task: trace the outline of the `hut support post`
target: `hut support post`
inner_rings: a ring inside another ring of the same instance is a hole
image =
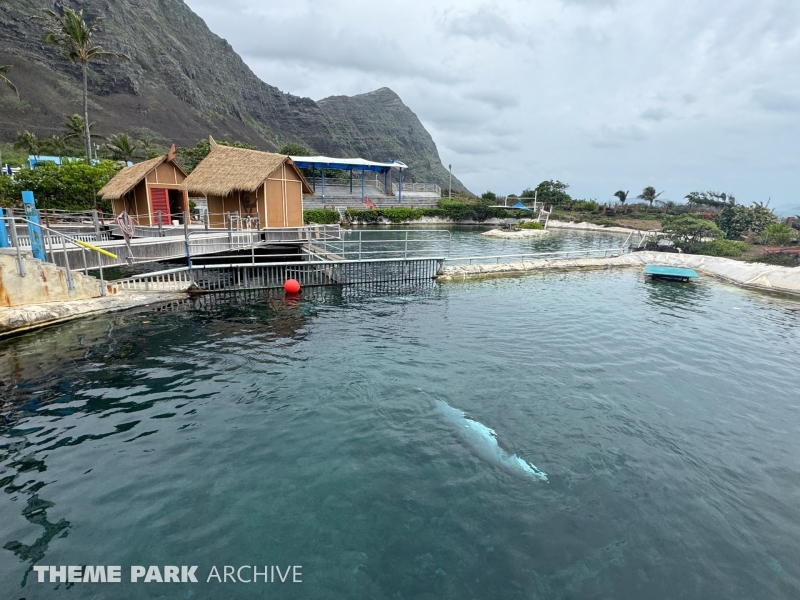
[[[157,214],[157,223],[158,227],[159,237],[163,237],[164,235],[163,230],[162,213],[161,211],[157,211],[156,216]]]
[[[100,241],[101,236],[97,209],[93,209],[92,212],[93,223],[95,232],[95,241]]]
[[[207,233],[209,230],[209,223],[210,217],[208,209],[206,209],[204,213],[204,228]]]
[[[232,224],[231,213],[227,211],[226,215],[226,219],[228,232],[228,236],[229,250],[232,249],[233,242],[232,231]]]
[[[187,260],[187,265],[190,269],[192,266],[190,247],[189,240],[189,213],[185,210],[183,214],[184,222],[184,229],[185,245]]]

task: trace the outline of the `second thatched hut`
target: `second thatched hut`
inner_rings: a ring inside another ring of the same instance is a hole
[[[289,156],[253,150],[219,145],[210,137],[211,150],[186,179],[184,185],[191,195],[206,195],[209,217],[209,226],[216,228],[226,227],[228,216],[237,214],[241,218],[258,218],[262,228],[299,227],[303,225],[303,194],[314,194],[312,189]]]

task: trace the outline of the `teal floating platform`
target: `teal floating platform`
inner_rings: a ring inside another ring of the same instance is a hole
[[[654,279],[661,279],[685,282],[700,276],[692,269],[653,265],[646,265],[646,275]]]

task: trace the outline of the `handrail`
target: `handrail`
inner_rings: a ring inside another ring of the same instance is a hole
[[[15,221],[18,219],[23,222],[40,228],[62,239],[62,249],[65,261],[68,289],[75,290],[75,285],[66,248],[66,242],[69,242],[81,248],[83,254],[84,270],[85,274],[88,274],[88,267],[85,254],[85,249],[90,250],[109,257],[115,260],[119,257],[116,255],[87,242],[75,239],[63,233],[46,226],[40,224],[23,217],[12,216],[3,218],[11,221],[11,227],[15,229]],[[102,260],[98,259],[99,272],[100,276],[100,290],[101,296],[106,296],[106,289],[103,277],[103,273]],[[52,259],[54,251],[51,244],[50,248],[51,258]]]
[[[447,260],[443,257],[439,256],[428,256],[424,257],[410,257],[405,259],[389,258],[354,260],[335,260],[320,262],[299,261],[279,262],[258,263],[254,265],[251,263],[234,263],[216,264],[187,266],[135,275],[128,278],[126,280],[142,279],[152,277],[164,276],[177,273],[190,271],[195,272],[205,270],[211,270],[235,268],[269,267],[292,266],[330,266],[350,264],[394,262],[401,260]]]
[[[471,265],[473,260],[495,259],[499,264],[499,259],[510,258],[539,257],[544,257],[556,255],[586,254],[603,253],[606,255],[611,252],[625,253],[625,247],[620,248],[604,248],[564,251],[560,251],[539,253],[510,254],[502,255],[484,255],[474,256],[450,257],[445,259],[446,262],[465,261],[469,260]]]

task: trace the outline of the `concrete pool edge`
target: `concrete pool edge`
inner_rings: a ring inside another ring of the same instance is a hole
[[[460,265],[446,266],[440,270],[437,281],[456,281],[476,278],[523,274],[544,271],[599,270],[617,268],[643,267],[648,264],[656,264],[693,269],[738,285],[742,287],[800,295],[800,268],[773,266],[760,263],[746,263],[726,258],[698,255],[644,251],[602,258],[554,259],[542,259],[508,263]]]
[[[53,302],[4,308],[0,309],[0,340],[41,328],[89,316],[121,311],[156,303],[162,303],[184,298],[189,295],[184,292],[135,292],[121,291],[116,294],[92,299],[63,302]]]

